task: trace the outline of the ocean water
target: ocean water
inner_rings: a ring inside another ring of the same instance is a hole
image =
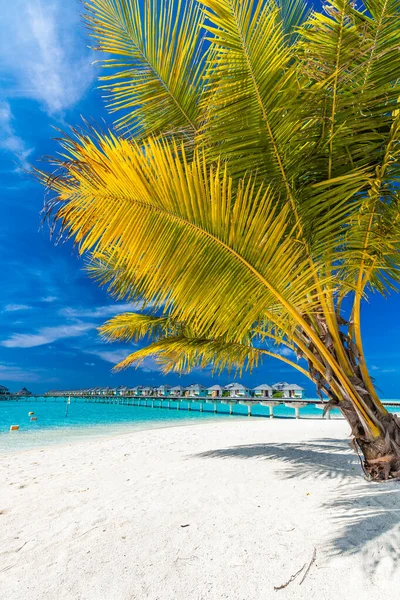
[[[247,416],[247,406],[235,405],[233,416],[229,415],[229,406],[218,402],[218,412],[214,414],[212,403],[204,404],[203,412],[198,411],[200,405],[193,402],[191,411],[187,411],[185,402],[181,402],[182,410],[176,410],[177,403],[171,400],[171,409],[163,408],[138,407],[114,404],[87,403],[79,399],[71,399],[71,403],[67,404],[64,399],[43,398],[34,400],[0,401],[0,453],[80,440],[139,430],[181,425],[220,419],[232,419]],[[300,409],[301,418],[317,418],[322,416],[322,411],[312,404]],[[296,415],[294,409],[282,405],[274,407],[274,415],[278,418],[292,418]],[[265,417],[269,415],[268,408],[255,405],[253,409],[253,417]],[[331,412],[331,418],[342,418],[338,410]],[[20,429],[14,432],[10,431],[10,425],[19,425]],[[393,412],[400,412],[400,400],[399,407],[387,407]],[[37,420],[32,422],[28,412],[33,412]]]

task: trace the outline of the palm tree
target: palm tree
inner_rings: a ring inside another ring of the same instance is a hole
[[[101,330],[109,340],[146,339],[148,346],[127,356],[116,368],[125,368],[153,355],[168,370],[188,371],[195,366],[212,363],[215,368],[253,368],[267,355],[285,361],[308,376],[350,423],[355,445],[364,455],[364,469],[376,480],[400,477],[400,421],[380,403],[364,358],[360,322],[361,306],[368,293],[396,289],[399,280],[400,74],[400,0],[364,0],[365,6],[357,9],[351,0],[329,0],[322,13],[308,10],[303,0],[86,0],[85,19],[98,50],[106,54],[102,84],[111,112],[117,116],[114,130],[104,134],[91,129],[62,137],[62,158],[53,162],[62,170],[55,176],[40,175],[55,194],[46,209],[88,257],[90,273],[118,299],[140,300],[145,310],[114,317]]]

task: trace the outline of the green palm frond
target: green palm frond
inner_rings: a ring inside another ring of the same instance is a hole
[[[377,1],[370,2],[376,17],[372,19],[357,11],[350,0],[329,0],[326,5],[326,14],[314,12],[300,30],[300,42],[297,48],[300,60],[300,69],[310,79],[307,95],[314,120],[307,123],[304,132],[310,139],[309,147],[313,161],[313,167],[319,179],[339,176],[351,170],[368,167],[373,169],[382,162],[393,118],[393,111],[397,111],[400,86],[398,75],[400,71],[400,59],[396,49],[400,36],[397,25],[400,7],[399,0]]]
[[[298,34],[298,29],[308,18],[311,12],[309,5],[305,0],[276,0],[276,3],[279,9],[284,33],[288,42],[293,43],[297,40]]]
[[[196,0],[87,0],[84,2],[86,9],[85,17],[93,38],[97,41],[98,49],[113,57],[104,59],[102,63],[111,73],[101,78],[108,93],[108,106],[111,112],[121,114],[116,123],[118,127],[127,129],[137,136],[164,133],[180,133],[193,137],[199,126],[199,102],[203,81],[204,60],[202,54],[201,26],[203,17]]]
[[[210,156],[221,155],[229,160],[231,173],[240,175],[249,170],[265,177],[278,188],[290,186],[291,173],[287,171],[286,158],[286,145],[292,137],[297,125],[291,114],[291,108],[295,107],[298,93],[296,70],[291,47],[288,42],[280,16],[280,10],[273,0],[250,0],[246,3],[239,0],[201,0],[207,19],[204,26],[210,33],[212,55],[209,60],[207,75],[208,81],[207,92],[201,101],[207,112],[207,126],[204,131],[204,137],[210,148]]]

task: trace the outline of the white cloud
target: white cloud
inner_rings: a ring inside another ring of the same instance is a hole
[[[0,380],[3,381],[22,382],[20,383],[29,382],[37,382],[43,380],[43,375],[39,371],[31,370],[27,370],[18,366],[11,364],[6,364],[2,363],[4,364],[0,364]]]
[[[395,373],[400,372],[400,369],[397,367],[380,367],[376,365],[372,365],[371,367],[371,371],[373,371],[385,374],[391,373]]]
[[[9,304],[5,306],[4,311],[5,312],[12,312],[17,311],[30,310],[32,307],[28,305],[18,304]]]
[[[294,356],[294,354],[293,350],[285,346],[282,345],[278,347],[274,347],[272,350],[273,352],[282,356],[287,357]]]
[[[94,367],[95,365],[95,363],[91,362],[85,362],[84,365],[87,366]]]
[[[91,350],[85,350],[85,353],[94,355],[100,358],[106,362],[108,362],[114,365],[118,363],[127,357],[133,350],[125,349],[106,350],[98,349]],[[138,369],[146,373],[155,372],[160,372],[162,368],[152,357],[148,357],[139,365]]]
[[[13,126],[13,117],[10,105],[5,101],[0,101],[0,149],[7,151],[14,155],[19,161],[23,168],[29,168],[26,160],[33,150],[33,148],[28,148],[22,138],[19,137],[16,133]]]
[[[69,318],[105,318],[113,316],[120,313],[126,312],[139,311],[142,307],[142,303],[131,304],[127,303],[125,304],[116,304],[96,307],[92,309],[65,307],[59,311],[59,315]]]
[[[161,372],[162,370],[162,366],[156,362],[153,358],[149,357],[144,359],[144,360],[139,367],[139,369],[146,373],[155,372]],[[207,369],[201,369],[202,373],[203,372]]]
[[[55,302],[58,298],[55,296],[44,296],[46,297],[42,297],[41,300],[43,302],[50,303]]]
[[[14,334],[9,338],[0,342],[0,345],[10,348],[29,348],[44,345],[61,339],[81,336],[88,331],[96,328],[96,325],[92,323],[77,323],[73,324],[70,324],[52,327],[45,327],[38,330],[37,333],[29,334],[22,334],[18,333]]]
[[[92,52],[88,50],[83,35],[83,28],[80,19],[80,9],[78,1],[52,0],[13,0],[2,13],[0,36],[0,61],[2,65],[0,74],[4,82],[3,89],[8,96],[19,96],[37,100],[49,114],[59,114],[79,101],[93,79]]]
[[[108,350],[95,349],[91,350],[85,350],[86,353],[94,355],[98,357],[104,361],[109,363],[116,364],[121,361],[129,355],[129,350],[120,350],[122,349]]]

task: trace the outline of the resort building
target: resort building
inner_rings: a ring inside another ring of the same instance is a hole
[[[175,386],[170,389],[170,396],[178,397],[183,396],[186,390],[186,388],[182,386]]]
[[[134,396],[138,396],[142,395],[142,386],[136,386],[134,387],[129,389],[128,391],[129,395]]]
[[[272,387],[267,384],[262,384],[252,389],[254,398],[258,398],[260,397],[264,398],[272,398],[273,394],[273,387]]]
[[[23,387],[20,391],[15,394],[17,396],[32,396],[32,392],[31,392],[25,387]]]
[[[154,392],[153,388],[149,387],[142,387],[140,393],[141,396],[145,396],[146,397],[151,396],[155,393]]]
[[[153,397],[176,398],[190,397],[217,398],[255,399],[271,398],[294,399],[303,399],[305,395],[305,389],[298,385],[285,382],[279,382],[271,386],[267,384],[261,384],[251,389],[238,382],[233,382],[225,386],[216,384],[207,388],[200,384],[193,384],[187,387],[178,385],[173,387],[163,384],[157,387],[143,386],[137,386],[133,387],[121,386],[115,388],[107,387],[98,387],[74,390],[53,390],[46,392],[44,396],[71,397],[97,397],[102,396],[107,398],[115,396],[128,397]],[[0,397],[12,396],[6,386],[0,386]],[[32,395],[25,387],[15,395],[24,396]]]
[[[200,384],[194,384],[187,387],[185,392],[185,396],[193,396],[204,397],[208,394],[207,393],[206,387]]]
[[[212,397],[222,397],[224,389],[222,386],[217,384],[207,388],[207,396]]]
[[[164,397],[169,395],[169,394],[171,387],[168,385],[162,385],[156,388],[155,389],[155,395]]]
[[[114,391],[113,388],[107,387],[103,388],[102,387],[99,391],[99,395],[108,396],[114,395]]]
[[[9,389],[4,386],[0,385],[0,396],[6,396],[10,395],[10,393]]]
[[[232,397],[241,397],[250,396],[250,389],[246,387],[239,383],[234,382],[229,384],[224,387],[224,390],[227,391],[229,396]]]
[[[283,398],[291,398],[302,399],[304,396],[304,389],[296,384],[289,384],[286,382],[280,382],[272,386],[274,392],[281,392]]]
[[[125,386],[120,386],[116,389],[117,395],[124,396],[128,395],[129,393],[129,388],[128,388]]]

